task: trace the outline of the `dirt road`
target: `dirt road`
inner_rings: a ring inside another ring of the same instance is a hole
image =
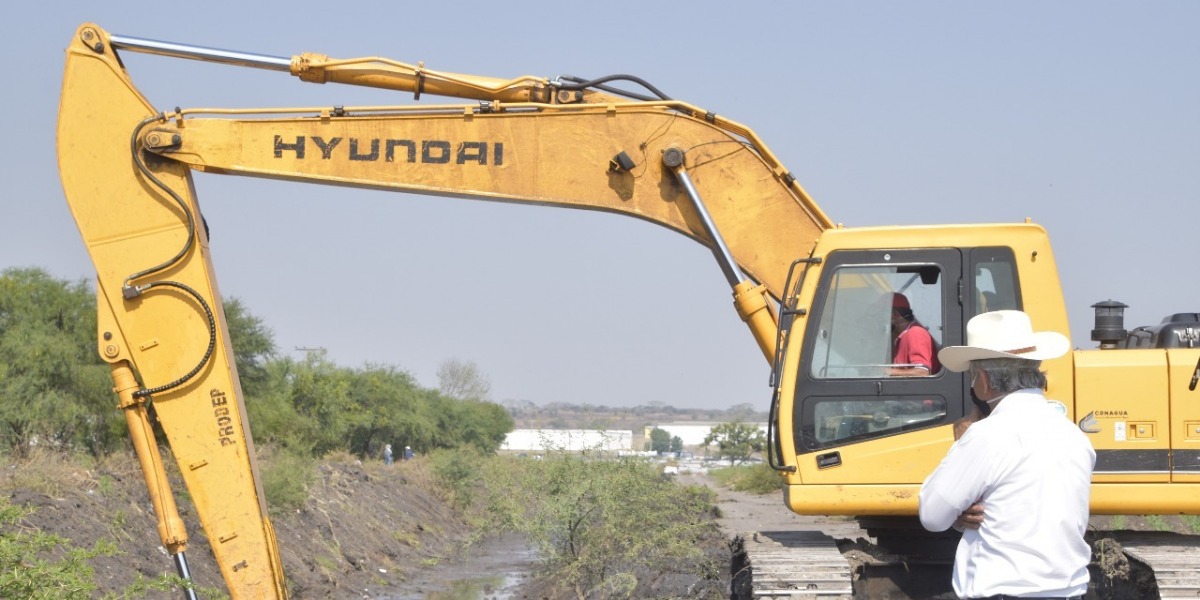
[[[721,513],[718,523],[729,538],[750,532],[761,531],[813,530],[820,531],[836,539],[850,539],[867,538],[867,533],[860,528],[855,520],[847,517],[803,516],[795,514],[785,506],[782,493],[760,495],[735,491],[719,486],[710,478],[702,474],[692,473],[678,476],[681,483],[708,486],[716,492]]]

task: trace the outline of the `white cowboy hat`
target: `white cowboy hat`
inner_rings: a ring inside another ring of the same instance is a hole
[[[942,365],[952,371],[961,372],[967,370],[970,361],[995,358],[1011,358],[1038,361],[1058,358],[1070,350],[1070,342],[1065,336],[1056,332],[1034,332],[1028,315],[1023,312],[1014,310],[1001,310],[981,314],[974,317],[967,322],[967,345],[946,347],[939,351],[938,357]]]

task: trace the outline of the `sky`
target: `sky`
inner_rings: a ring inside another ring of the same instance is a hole
[[[68,210],[57,173],[54,134],[65,47],[80,24],[91,21],[115,34],[283,57],[312,51],[340,58],[382,56],[439,70],[495,77],[634,74],[670,95],[750,126],[835,222],[858,226],[1035,221],[1047,227],[1055,251],[1076,347],[1092,348],[1093,304],[1110,298],[1127,303],[1126,326],[1152,325],[1170,313],[1200,311],[1200,282],[1192,261],[1200,208],[1200,2],[931,2],[617,2],[600,5],[550,1],[333,3],[215,1],[181,5],[140,2],[19,2],[6,9],[9,32],[0,41],[10,65],[0,103],[10,141],[0,148],[0,268],[39,267],[64,280],[92,280],[95,273]],[[438,366],[450,359],[474,362],[491,384],[492,400],[635,406],[658,402],[686,408],[724,408],[745,402],[767,409],[769,368],[734,310],[722,272],[708,250],[680,235],[638,220],[608,214],[197,174],[197,191],[209,226],[221,294],[239,299],[272,330],[281,353],[299,358],[316,347],[340,365],[393,364],[434,388]],[[306,83],[280,73],[127,53],[123,57],[136,85],[158,108],[410,104],[412,94]]]

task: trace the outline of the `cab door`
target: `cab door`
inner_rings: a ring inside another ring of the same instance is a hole
[[[838,251],[828,254],[806,327],[802,359],[797,375],[792,420],[799,469],[806,483],[873,483],[921,481],[931,466],[901,458],[912,455],[913,445],[945,445],[944,436],[933,430],[964,415],[964,376],[937,367],[915,374],[907,362],[897,362],[897,335],[911,326],[924,328],[932,340],[934,353],[943,346],[962,344],[967,283],[963,281],[963,250],[947,249]],[[914,320],[896,323],[896,303],[908,303]]]

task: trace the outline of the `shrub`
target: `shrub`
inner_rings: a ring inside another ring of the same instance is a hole
[[[315,459],[288,451],[281,450],[274,452],[263,452],[260,467],[263,488],[270,511],[285,510],[297,510],[303,507],[308,497],[308,490],[315,476],[314,471]]]
[[[665,573],[687,574],[709,581],[716,580],[722,566],[705,554],[703,541],[721,537],[711,519],[715,495],[705,487],[682,486],[661,475],[654,466],[636,459],[596,459],[590,454],[549,453],[541,460],[495,458],[482,472],[489,494],[488,511],[498,528],[507,527],[524,533],[538,549],[543,562],[540,577],[562,591],[581,597],[653,597],[653,580]],[[505,466],[490,466],[505,460]]]
[[[110,542],[98,542],[91,550],[68,547],[68,539],[38,531],[26,532],[17,527],[18,522],[32,511],[14,506],[5,498],[0,498],[0,598],[57,599],[87,599],[95,588],[93,580],[94,571],[86,561],[97,556],[115,554],[115,546]],[[57,555],[57,559],[48,558]]]
[[[429,455],[429,461],[433,472],[438,482],[446,492],[449,500],[458,508],[465,508],[472,505],[475,500],[473,490],[478,484],[476,479],[484,468],[481,463],[490,462],[487,457],[469,446],[456,450],[437,450]]]

